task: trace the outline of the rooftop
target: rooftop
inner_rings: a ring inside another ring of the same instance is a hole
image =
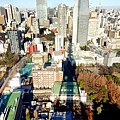
[[[5,112],[4,115],[6,115],[6,120],[14,120],[15,113],[16,111],[17,105],[19,101],[18,100],[20,96],[21,93],[19,92],[15,92],[11,93],[3,94],[1,97],[1,102],[2,100],[1,104],[2,103],[0,106],[1,106],[0,109],[0,113],[1,115],[4,111]],[[5,111],[6,109],[6,113]]]
[[[55,82],[53,88],[53,94],[69,94],[67,95],[72,94],[79,94],[79,87],[77,82]]]
[[[19,71],[20,73],[21,74],[29,76],[32,76],[32,69],[34,66],[34,64],[32,63],[27,63],[24,68],[23,68]]]
[[[52,53],[56,56],[61,56],[62,54],[62,52],[60,51],[55,51]]]
[[[52,113],[51,119],[58,120],[73,120],[73,113],[70,111],[66,112],[56,112]]]

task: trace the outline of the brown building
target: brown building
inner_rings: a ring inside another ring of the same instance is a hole
[[[32,26],[32,17],[28,17],[30,18],[27,18],[27,26],[30,26],[28,27]]]
[[[119,33],[120,32],[115,30],[111,30],[108,32],[108,36],[111,40],[111,38],[119,38],[120,37]]]
[[[0,7],[0,15],[4,15],[7,20],[7,18],[6,11],[4,7]]]
[[[5,16],[4,15],[0,15],[0,24],[4,25],[5,23]]]
[[[90,17],[91,18],[97,18],[98,17],[97,12],[91,12]]]
[[[2,31],[2,26],[0,24],[0,34]]]
[[[34,88],[52,88],[54,84],[55,81],[63,81],[63,71],[61,70],[62,69],[55,66],[49,66],[51,67],[43,68],[43,70],[40,66],[39,69],[37,66],[35,69],[35,66],[32,70],[33,84]]]
[[[49,28],[50,26],[50,21],[49,20],[45,20],[44,19],[43,24],[45,28]]]

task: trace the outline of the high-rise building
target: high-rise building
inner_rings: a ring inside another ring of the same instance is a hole
[[[55,13],[54,8],[48,8],[48,17],[50,18],[54,17]]]
[[[21,15],[19,11],[17,11],[16,14],[16,21],[18,24],[21,23]]]
[[[7,20],[7,18],[6,11],[4,7],[0,7],[0,15],[4,15],[5,16],[5,20]]]
[[[32,29],[32,30],[35,35],[39,34],[39,30],[40,32],[39,27],[39,19],[37,18],[32,18],[32,27],[31,25]]]
[[[55,35],[55,50],[58,51],[61,49],[61,36],[60,34],[59,36],[57,32]]]
[[[37,13],[37,18],[39,19],[40,23],[40,27],[43,27],[43,21],[46,20],[47,20],[47,0],[36,0],[36,7],[37,11],[36,9]]]
[[[13,14],[13,18],[18,24],[21,23],[21,15],[18,8],[16,7],[12,7]]]
[[[12,5],[11,4],[7,4],[4,6],[7,12],[8,21],[12,21],[13,19],[13,18]]]
[[[73,33],[72,42],[76,45],[78,42],[80,46],[88,45],[87,44],[88,30],[89,18],[89,0],[75,0],[74,4],[73,17]]]
[[[13,17],[13,19],[17,20],[16,19],[16,12],[19,11],[17,7],[12,7]]]
[[[5,16],[4,15],[0,15],[0,24],[4,25],[5,23]]]
[[[14,53],[18,54],[20,52],[20,48],[21,46],[20,45],[22,37],[21,36],[21,32],[16,30],[9,30],[8,33],[8,37],[10,41],[11,52]]]
[[[98,36],[100,33],[100,20],[95,18],[91,18],[90,20],[89,18],[89,23],[88,32],[88,36],[93,38],[98,37]]]
[[[64,45],[64,39],[66,36],[66,5],[64,4],[59,4],[58,9],[58,35],[61,35],[61,46],[63,49]]]
[[[44,20],[43,22],[44,28],[49,28],[50,26],[50,21],[48,20]]]
[[[73,18],[74,17],[70,16],[68,18],[68,33],[71,37],[72,36],[73,24]]]

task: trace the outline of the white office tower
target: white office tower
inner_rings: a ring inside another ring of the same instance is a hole
[[[58,35],[61,35],[61,47],[64,48],[64,39],[66,36],[66,5],[64,4],[59,4],[58,9]]]
[[[55,51],[59,51],[61,48],[61,42],[62,44],[61,39],[61,34],[60,36],[57,32],[55,35]]]
[[[75,46],[78,42],[80,45],[81,46],[87,45],[88,32],[89,16],[89,0],[75,0],[73,14],[73,31],[72,44],[73,42]]]
[[[16,20],[16,12],[18,12],[19,11],[17,7],[12,7],[13,17],[14,20]]]
[[[13,19],[12,6],[13,5],[7,4],[4,6],[7,12],[8,21],[12,21]]]
[[[37,13],[37,19],[38,17],[40,24],[41,29],[42,28],[44,24],[43,25],[44,20],[47,20],[47,0],[36,0],[36,7],[37,11],[36,9]]]

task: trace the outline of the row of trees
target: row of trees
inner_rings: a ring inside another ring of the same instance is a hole
[[[19,56],[18,55],[14,53],[14,54],[8,51],[7,51],[5,55],[4,53],[4,56],[2,60],[0,60],[0,65],[7,65],[12,66],[19,60]]]

